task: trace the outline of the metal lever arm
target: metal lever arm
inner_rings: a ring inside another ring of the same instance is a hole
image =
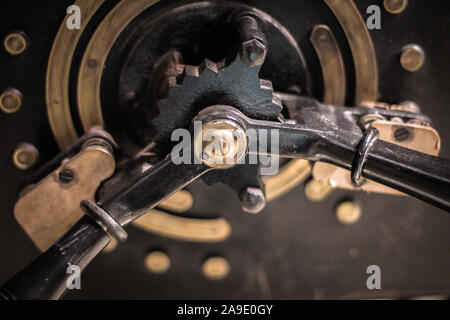
[[[351,126],[351,121],[346,122],[341,126],[322,113],[322,117],[315,109],[306,110],[298,120],[302,124],[265,121],[250,119],[234,108],[219,106],[207,109],[199,114],[208,119],[228,118],[240,123],[245,129],[272,134],[276,132],[279,137],[277,144],[267,144],[266,152],[259,150],[255,153],[291,158],[300,158],[331,163],[351,171],[356,184],[360,180],[360,176],[368,178],[423,200],[442,209],[450,212],[450,160],[425,154],[378,139],[370,130],[363,134],[359,128]],[[317,121],[310,122],[314,117]]]
[[[450,160],[425,154],[383,141],[378,139],[369,150],[363,170],[363,176],[401,191],[434,205],[446,211],[450,212]]]
[[[29,265],[0,287],[0,298],[11,300],[22,299],[58,299],[67,291],[67,282],[70,274],[66,272],[69,265],[77,265],[82,271],[98,253],[99,254],[110,241],[110,237],[99,224],[88,216],[84,216],[66,235]],[[124,226],[157,205],[162,201],[212,168],[199,164],[181,165],[175,165],[171,158],[167,157],[145,172],[141,177],[131,184],[123,187],[121,191],[103,204],[102,208]]]

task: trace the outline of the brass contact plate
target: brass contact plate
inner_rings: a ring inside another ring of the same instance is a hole
[[[101,182],[111,176],[115,169],[115,161],[112,155],[101,148],[95,147],[88,147],[72,158],[37,184],[31,187],[17,202],[14,209],[16,219],[38,248],[43,252],[67,232],[84,214],[80,207],[80,202],[85,199],[94,200],[95,194]],[[75,177],[71,183],[63,184],[58,179],[58,174],[63,169],[69,169],[73,172]]]

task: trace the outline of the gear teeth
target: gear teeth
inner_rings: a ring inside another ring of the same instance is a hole
[[[211,101],[221,100],[233,105],[236,100],[236,107],[249,117],[267,120],[273,120],[280,119],[282,104],[280,98],[273,93],[272,81],[259,79],[259,67],[249,68],[238,57],[230,64],[226,64],[225,60],[215,63],[210,60],[206,59],[198,66],[186,65],[180,66],[179,72],[168,79],[168,88],[167,97],[161,99],[157,102],[158,114],[154,116],[153,122],[156,129],[155,141],[159,143],[166,140],[176,128],[185,127],[190,123],[190,119],[205,105],[211,105]]]
[[[260,84],[260,88],[264,90],[268,90],[273,91],[273,89],[272,82],[268,80],[261,79],[259,80]]]
[[[168,80],[168,85],[169,87],[173,87],[179,84],[178,83],[177,77],[169,77]]]
[[[199,69],[199,73],[201,74],[207,70],[210,70],[216,73],[220,72],[219,71],[218,65],[210,60],[207,59],[206,58],[198,68]]]
[[[199,77],[200,71],[199,73],[199,68],[197,66],[187,65],[186,64],[183,74],[184,76],[197,77]]]
[[[280,112],[283,108],[282,102],[281,100],[277,95],[273,95],[272,99],[272,103],[275,105],[276,105],[280,108]]]
[[[225,69],[226,65],[226,61],[225,59],[221,61],[216,64],[217,65],[217,69],[219,73],[220,72]]]
[[[191,82],[196,81],[196,80],[199,76],[199,71],[198,67],[190,65],[186,65],[181,75],[177,80],[179,80],[177,82],[179,85],[188,84]]]

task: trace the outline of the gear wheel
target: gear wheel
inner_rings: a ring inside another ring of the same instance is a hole
[[[225,62],[215,63],[207,59],[199,66],[186,65],[180,77],[170,77],[167,98],[159,100],[157,104],[160,113],[152,121],[156,130],[155,140],[158,144],[170,140],[170,135],[174,129],[188,127],[192,118],[202,109],[214,105],[222,104],[232,106],[238,109],[246,115],[253,118],[268,120],[277,120],[282,108],[281,103],[274,95],[271,81],[259,79],[259,73],[261,66],[249,67],[238,57],[229,65],[225,67]]]

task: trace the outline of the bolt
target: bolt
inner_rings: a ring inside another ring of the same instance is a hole
[[[26,50],[27,46],[27,38],[25,34],[23,32],[19,31],[20,32],[14,32],[7,35],[4,40],[4,45],[5,49],[9,54],[14,56],[22,53]]]
[[[228,262],[225,258],[221,257],[211,257],[206,260],[203,264],[202,269],[203,273],[208,279],[213,280],[219,280],[224,278],[228,275],[230,267]]]
[[[239,162],[245,155],[247,151],[247,138],[245,132],[239,125],[232,121],[228,120],[215,120],[209,122],[202,126],[201,134],[197,135],[195,139],[195,150],[200,151],[201,159],[204,164],[214,168],[228,168],[233,166]]]
[[[145,258],[145,265],[148,270],[154,273],[158,273],[158,274],[166,272],[170,267],[171,262],[169,257],[165,252],[159,251],[153,251],[149,253],[148,253]]]
[[[336,207],[336,215],[339,221],[344,224],[353,224],[357,222],[360,218],[361,214],[361,208],[359,205],[352,201],[345,201],[341,203]]]
[[[266,204],[266,201],[264,193],[261,188],[250,187],[248,187],[242,192],[241,197],[242,207],[245,212],[249,213],[256,214],[263,210]]]
[[[242,43],[242,46],[240,55],[241,59],[247,66],[252,67],[259,66],[263,64],[265,60],[266,56],[266,49],[264,44],[260,40],[256,39],[252,39]]]
[[[419,45],[415,44],[408,44],[403,47],[401,52],[400,63],[404,69],[410,72],[414,72],[419,70],[423,66],[425,59],[425,53],[423,49]]]
[[[39,158],[39,153],[36,147],[28,143],[22,143],[17,147],[13,154],[13,162],[14,164],[18,169],[25,170],[29,169],[34,166],[37,162]]]
[[[12,88],[8,88],[1,93],[0,98],[0,109],[4,111],[6,113],[11,114],[16,112],[22,107],[23,101],[23,97],[21,93],[21,92],[16,89]]]
[[[405,128],[399,128],[395,130],[394,135],[395,140],[401,142],[406,140],[409,138],[410,134],[409,130]]]
[[[74,177],[75,177],[73,171],[69,169],[65,168],[66,169],[63,169],[59,172],[58,177],[59,181],[64,184],[67,184],[73,181]]]
[[[385,10],[390,13],[393,14],[398,14],[402,12],[406,7],[408,3],[408,1],[406,0],[384,0],[383,2]]]
[[[237,22],[239,30],[239,34],[241,42],[241,46],[240,53],[241,61],[250,67],[260,66],[264,63],[267,53],[265,36],[261,29],[257,20],[252,16],[248,14],[243,14],[238,17]]]

